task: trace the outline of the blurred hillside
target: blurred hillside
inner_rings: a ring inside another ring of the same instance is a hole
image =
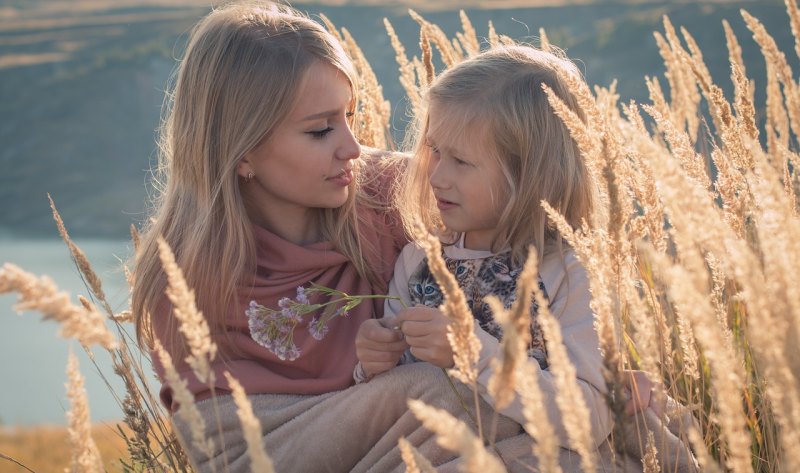
[[[0,236],[56,236],[45,194],[51,193],[73,235],[125,238],[129,224],[143,220],[148,172],[155,160],[155,135],[165,88],[190,26],[216,2],[189,0],[88,0],[62,1],[6,0],[0,3]],[[450,34],[459,29],[458,7],[463,5],[480,35],[487,35],[487,21],[492,20],[498,32],[533,41],[542,26],[553,43],[566,49],[569,56],[580,63],[589,83],[606,86],[616,78],[622,100],[646,101],[644,75],[661,76],[663,68],[652,32],[663,31],[662,16],[667,14],[677,27],[684,26],[697,40],[714,78],[731,95],[722,18],[728,19],[742,44],[748,76],[756,81],[757,103],[763,103],[764,63],[738,11],[743,8],[764,22],[797,71],[797,59],[784,4],[781,0],[668,2],[660,1],[494,1],[410,0],[385,7],[375,0],[325,0],[293,2],[300,10],[325,13],[338,27],[346,27],[360,44],[383,85],[385,95],[393,104],[396,135],[400,138],[407,119],[392,49],[383,26],[383,17],[389,17],[410,55],[418,54],[418,28],[405,12],[410,5]]]

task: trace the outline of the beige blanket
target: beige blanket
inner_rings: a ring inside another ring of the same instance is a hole
[[[405,437],[442,472],[458,471],[458,459],[455,454],[438,446],[432,433],[423,427],[407,407],[406,399],[419,399],[430,405],[447,410],[467,423],[472,424],[441,370],[427,363],[415,363],[398,367],[365,383],[341,391],[320,395],[249,395],[255,413],[262,425],[263,445],[273,461],[277,472],[366,472],[377,473],[406,471],[397,444],[399,437]],[[190,446],[187,450],[198,472],[249,472],[249,460],[232,396],[220,396],[197,403],[216,447],[215,455],[211,459]],[[510,472],[538,471],[531,449],[531,439],[516,422],[499,415],[497,425],[497,450]],[[614,454],[607,443],[598,450],[599,471],[642,472],[641,460]],[[580,457],[575,453],[562,448],[560,459],[564,473],[580,471]],[[481,400],[482,425],[491,425],[492,409]],[[472,394],[468,387],[458,385],[461,396],[473,410]],[[188,428],[176,418],[175,423],[183,439],[190,438]]]

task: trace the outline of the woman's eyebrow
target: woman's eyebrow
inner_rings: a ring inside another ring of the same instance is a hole
[[[301,119],[301,121],[307,121],[314,120],[322,118],[326,118],[337,115],[341,109],[335,109],[333,110],[324,111],[312,114]]]

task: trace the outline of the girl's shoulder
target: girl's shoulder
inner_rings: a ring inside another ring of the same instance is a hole
[[[555,294],[563,288],[570,290],[579,288],[588,287],[588,276],[584,266],[579,260],[575,251],[571,246],[565,242],[561,244],[552,243],[546,246],[542,259],[539,265],[539,273],[541,280],[549,294]]]

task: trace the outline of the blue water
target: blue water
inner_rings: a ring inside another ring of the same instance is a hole
[[[111,384],[110,389],[78,342],[59,337],[59,323],[43,320],[39,312],[16,313],[12,308],[17,295],[1,295],[0,300],[0,425],[66,424],[65,414],[69,407],[65,388],[67,355],[71,349],[78,357],[89,401],[92,420],[96,422],[122,419],[121,411],[111,392],[124,393],[124,388],[111,368],[110,358],[103,348],[95,347],[93,351],[99,368]],[[69,293],[76,305],[78,293],[87,296],[89,292],[84,285],[64,243],[60,240],[34,240],[0,239],[0,264],[10,262],[38,276],[48,274],[60,289]],[[130,244],[126,241],[88,240],[75,239],[77,244],[86,254],[94,269],[103,282],[103,289],[114,311],[118,312],[127,307],[129,296],[121,262],[129,256]]]

